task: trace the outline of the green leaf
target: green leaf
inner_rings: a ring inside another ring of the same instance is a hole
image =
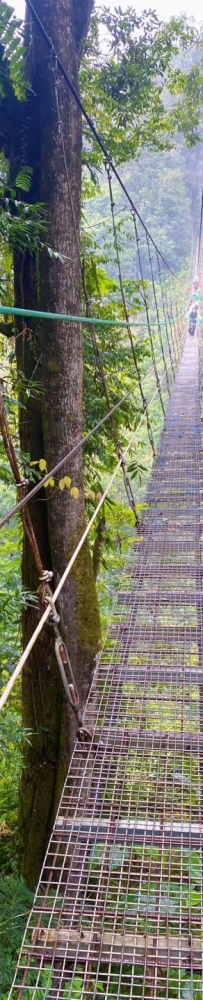
[[[15,182],[17,188],[21,188],[23,191],[28,192],[30,191],[31,184],[33,171],[31,167],[27,166],[25,166],[21,168],[21,169],[18,173]]]

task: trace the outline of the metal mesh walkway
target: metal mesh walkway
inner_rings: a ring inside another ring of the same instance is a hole
[[[76,745],[23,945],[15,980],[10,996],[14,1000],[100,998],[173,998],[183,1000],[201,1000],[203,989],[202,859],[203,837],[203,716],[201,522],[201,433],[198,376],[198,350],[196,337],[187,339],[168,409],[167,418],[149,488],[142,536],[132,551],[87,707],[85,722],[94,729],[94,738],[89,746]]]

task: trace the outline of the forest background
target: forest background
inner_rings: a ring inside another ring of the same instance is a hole
[[[122,14],[120,8],[116,15],[105,12],[92,16],[91,27],[83,51],[80,75],[81,92],[89,112],[106,138],[111,153],[121,165],[122,177],[141,214],[172,269],[180,276],[188,275],[191,259],[194,264],[199,221],[202,184],[202,111],[202,38],[194,23],[175,20],[161,31],[156,15],[145,16],[138,22],[133,11]],[[45,213],[48,199],[39,200],[32,146],[29,139],[30,160],[18,156],[19,131],[13,148],[5,131],[4,110],[6,106],[25,109],[31,98],[24,80],[32,75],[29,59],[24,70],[24,42],[21,25],[14,26],[10,7],[1,4],[1,178],[0,279],[2,303],[12,306],[14,300],[22,305],[17,279],[23,263],[23,297],[28,305],[39,302],[47,273],[44,255],[49,261],[48,287],[58,280],[58,271],[65,273],[66,261],[73,249],[65,234],[61,250],[49,228],[47,237]],[[42,843],[37,842],[35,825],[30,840],[30,854],[22,864],[22,844],[31,805],[29,801],[24,812],[26,784],[33,768],[33,747],[36,757],[36,727],[40,732],[40,755],[48,734],[47,720],[36,724],[24,691],[23,718],[21,708],[21,689],[19,685],[1,719],[0,735],[1,751],[0,779],[1,832],[0,843],[0,985],[2,999],[7,997],[27,912],[32,898],[32,890],[41,862],[67,762],[66,754],[58,788],[51,786],[47,825]],[[81,243],[89,297],[94,315],[123,318],[111,222],[107,182],[99,152],[84,130],[83,145],[83,187]],[[47,451],[25,441],[24,414],[32,421],[38,416],[44,392],[39,345],[41,335],[30,327],[23,340],[22,329],[9,318],[8,323],[1,322],[1,347],[4,400],[10,431],[21,469],[31,482],[41,476],[47,462]],[[32,630],[36,613],[36,578],[24,543],[23,580],[21,576],[22,532],[20,522],[13,520],[1,537],[2,580],[0,597],[1,661],[1,687],[12,673],[21,644],[21,614],[23,608],[24,638]],[[91,576],[88,593],[97,610],[94,582],[96,577],[103,632],[106,626],[113,598],[131,538],[135,536],[133,512],[127,507],[121,479],[116,491],[97,522],[86,558]],[[79,468],[70,468],[70,485],[65,484],[70,524],[83,517],[83,498],[87,517],[91,514],[115,463],[115,452],[109,427],[88,450],[84,460],[84,492]],[[114,193],[119,244],[125,288],[129,309],[136,317],[137,329],[136,351],[143,375],[151,365],[149,341],[142,328],[139,277],[135,272],[135,253],[131,221],[123,194],[115,183]],[[113,405],[130,388],[134,368],[130,350],[122,331],[99,331],[99,341],[110,398]],[[95,365],[91,338],[86,330],[84,337],[85,356],[83,406],[85,430],[89,430],[105,412],[103,389]],[[143,496],[152,460],[147,434],[143,428],[131,457],[128,471],[136,494],[138,514],[142,511]],[[118,413],[117,424],[123,446],[128,442],[130,430],[139,421],[141,406],[138,391],[129,404]],[[1,510],[2,516],[16,499],[9,462],[1,445]],[[58,481],[41,502],[50,508],[57,495],[53,518],[62,505],[64,490]],[[93,637],[84,693],[84,699],[89,686],[95,654],[99,647],[99,621],[96,609],[96,633]],[[160,406],[155,402],[152,412],[153,435],[157,443],[161,426]],[[101,21],[106,32],[107,50],[101,49],[98,60]],[[143,252],[144,277],[150,294],[148,265]],[[58,186],[64,182],[64,163],[59,162]],[[119,75],[122,71],[126,93],[122,103]],[[59,296],[54,303],[53,293],[46,307],[60,306]],[[153,390],[153,378],[149,378],[147,392],[149,399]],[[142,71],[147,49],[148,77]],[[58,733],[62,711],[61,704],[55,725]],[[34,844],[35,872],[30,870]],[[20,827],[19,822],[19,779],[21,784]],[[57,371],[52,364],[51,377],[57,381]],[[34,286],[29,282],[34,260]],[[92,629],[89,611],[85,605],[85,614]],[[158,358],[158,340],[154,334],[155,351]],[[75,733],[70,738],[69,756]],[[18,344],[24,344],[19,358]],[[79,297],[73,305],[78,312]],[[135,47],[131,53],[132,32]]]

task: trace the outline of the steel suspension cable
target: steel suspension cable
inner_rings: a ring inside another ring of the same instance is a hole
[[[174,325],[174,330],[176,337],[177,349],[178,363],[180,359],[181,346],[182,332],[182,319],[186,312],[181,310],[181,312],[177,299],[177,295],[176,291],[175,278],[171,276],[168,282],[172,313],[172,317]],[[167,281],[169,276],[167,274]],[[173,310],[173,305],[174,307],[174,313]]]
[[[178,356],[180,359],[180,355],[182,336],[182,329],[181,318],[179,313],[178,306],[175,289],[174,286],[174,275],[172,278],[173,298],[175,313],[176,319],[176,323],[178,338]]]
[[[171,291],[171,287],[170,282],[167,286],[167,280],[166,278],[165,287],[165,291],[167,306],[170,327],[174,332],[174,341],[176,360],[177,365],[179,361],[179,345],[177,337],[177,322],[174,317],[173,308],[173,299]]]
[[[200,218],[199,233],[198,238],[198,242],[197,257],[196,270],[199,274],[200,257],[201,244],[202,234],[203,213],[203,187],[202,190],[201,203]]]
[[[77,92],[53,44],[52,40],[48,35],[45,28],[32,3],[31,0],[27,0],[27,5],[46,42],[47,46],[53,57],[56,61],[64,80],[76,101],[77,105],[86,121],[96,141],[100,147],[103,154],[104,160],[108,160],[110,166],[132,209],[136,215],[153,245],[158,251],[162,259],[170,273],[174,274],[147,228],[138,211],[115,165],[111,158],[107,149],[86,109]]]
[[[121,467],[123,475],[124,484],[128,501],[133,511],[136,525],[138,524],[138,518],[134,496],[130,480],[126,470],[126,467],[123,454],[123,450],[120,443],[114,418],[113,414],[110,415],[110,424],[111,432],[114,443],[116,453],[118,458],[121,459]],[[105,400],[106,400],[107,410],[110,414],[110,399],[100,352],[96,335],[93,325],[91,332],[91,336],[95,360],[97,365],[104,396]],[[89,309],[89,300],[86,298],[86,308]]]
[[[111,169],[107,161],[105,165],[106,168],[109,188],[110,204],[111,208],[112,222],[114,241],[118,271],[120,288],[124,314],[126,319],[128,336],[130,341],[131,347],[135,368],[137,375],[139,388],[144,410],[146,414],[146,420],[149,440],[154,458],[156,454],[151,424],[149,418],[147,401],[143,391],[140,370],[137,360],[136,352],[132,335],[129,315],[125,295],[122,274],[119,249],[114,212],[114,205],[111,178]]]
[[[117,464],[102,496],[76,547],[52,596],[52,605],[55,605],[57,599],[68,577],[80,551],[108,494],[121,467],[122,458]],[[29,655],[49,616],[50,612],[50,603],[44,611],[40,620],[24,651],[7,685],[0,698],[0,711],[2,710],[15,683],[21,672],[23,667],[27,660]],[[127,455],[133,444],[139,429],[146,418],[146,414],[144,412],[141,418],[127,445],[124,450],[124,457]],[[159,393],[157,388],[150,401],[150,407]],[[165,371],[161,379],[161,383],[165,378]]]
[[[161,405],[163,414],[165,418],[165,410],[161,390],[159,377],[157,367],[152,334],[151,329],[149,313],[148,304],[146,295],[144,278],[143,273],[142,263],[139,244],[139,238],[137,229],[136,216],[133,210],[132,215],[133,219],[135,234],[139,266],[140,271],[143,290],[145,309],[146,314],[148,331],[151,349],[152,357],[156,379],[157,388],[159,395]]]
[[[0,521],[0,529],[16,514],[29,503],[42,487],[46,485],[51,477],[55,476],[69,459],[82,447],[86,444],[89,439],[96,434],[109,419],[110,415],[120,408],[134,391],[137,387],[137,379],[136,381],[136,385],[133,385],[116,404],[112,407],[110,412],[106,413],[89,432],[74,445],[72,449],[47,473],[42,478],[21,501],[14,505]],[[146,380],[154,369],[153,365],[143,377],[142,381],[146,381]]]
[[[79,239],[77,230],[75,214],[71,190],[64,138],[61,117],[57,73],[57,60],[55,57],[55,62],[53,68],[53,76],[55,96],[58,119],[58,126],[60,135],[64,164],[65,173],[74,230],[78,261],[80,270],[86,310],[86,316],[93,319],[90,332],[95,360],[98,370],[109,417],[111,432],[115,447],[117,457],[122,459],[121,465],[127,498],[133,511],[136,525],[138,524],[138,519],[132,486],[126,470],[121,444],[119,440],[116,426],[114,418],[111,412],[111,405],[100,351],[94,325],[94,319],[91,313],[91,305],[87,288],[85,272],[85,261],[82,266]]]
[[[159,281],[160,289],[162,304],[162,308],[165,321],[166,332],[168,347],[173,375],[175,377],[174,359],[172,355],[171,346],[172,341],[173,352],[175,358],[175,349],[173,337],[172,325],[170,326],[171,334],[171,343],[170,339],[168,327],[168,322],[167,309],[166,302],[164,294],[164,286],[162,283],[162,272],[158,252],[157,254],[157,265],[159,277]]]
[[[170,395],[170,386],[168,378],[168,373],[166,363],[165,355],[162,338],[161,331],[159,315],[158,305],[155,285],[154,274],[149,240],[147,235],[146,237],[146,242],[148,250],[148,253],[150,268],[151,277],[153,292],[154,299],[157,318],[158,334],[161,350],[166,376],[166,382],[168,391],[168,395]]]

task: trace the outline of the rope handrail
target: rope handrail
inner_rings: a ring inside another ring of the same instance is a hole
[[[29,493],[12,507],[4,516],[0,521],[0,529],[6,524],[35,496],[48,481],[52,477],[62,468],[66,461],[68,461],[80,448],[84,446],[87,442],[108,420],[111,415],[122,406],[122,405],[136,389],[138,384],[136,379],[136,386],[133,385],[128,391],[105,415],[84,437],[80,439],[74,447],[50,470],[42,478],[29,492]],[[154,369],[153,364],[148,370],[146,374],[142,379],[142,383],[146,380]],[[156,362],[158,365],[161,360],[161,353]]]
[[[127,327],[129,323],[125,320],[114,320],[83,316],[61,313],[50,313],[45,311],[28,309],[12,306],[10,307],[0,304],[0,315],[11,316],[19,316],[30,318],[58,321],[65,321],[77,323],[81,323],[89,325],[93,324],[95,325]],[[184,314],[182,311],[176,318],[181,318]],[[131,325],[135,326],[135,320],[131,319]],[[155,326],[157,323],[151,323],[151,326]],[[142,323],[141,325],[146,327],[148,325]],[[138,316],[136,316],[136,321],[138,320]],[[165,322],[161,325],[165,326]]]
[[[97,506],[80,539],[77,546],[72,555],[52,596],[52,603],[55,605],[57,599],[84,543],[108,494],[121,467],[122,458],[120,458],[102,496],[99,501]],[[50,606],[47,606],[22,655],[15,669],[4,690],[0,699],[0,711],[2,710],[17,679],[20,675],[29,655],[49,616],[50,612]],[[146,418],[146,413],[143,413],[138,425],[126,447],[123,452],[124,458],[132,446],[138,431],[143,422]],[[157,388],[150,401],[149,406],[151,406],[158,393]],[[165,378],[165,371],[160,381],[162,383]]]

